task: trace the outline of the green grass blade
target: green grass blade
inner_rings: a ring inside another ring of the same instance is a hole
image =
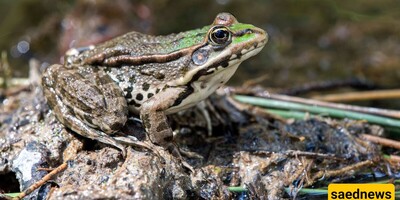
[[[325,107],[319,106],[315,106],[297,103],[280,101],[276,100],[257,97],[239,95],[235,95],[234,98],[240,102],[262,107],[267,108],[283,109],[283,111],[271,110],[276,114],[278,114],[284,117],[290,117],[290,114],[293,114],[292,118],[300,118],[303,113],[307,112],[320,115],[326,115],[331,117],[340,118],[348,118],[358,120],[365,120],[371,123],[387,126],[400,128],[400,120],[379,116],[357,112]],[[287,112],[289,109],[292,113]]]

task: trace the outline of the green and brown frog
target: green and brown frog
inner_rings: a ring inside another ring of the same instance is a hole
[[[80,135],[112,145],[125,151],[123,146],[111,136],[120,130],[126,123],[129,113],[139,114],[151,142],[165,147],[170,143],[173,137],[173,132],[167,121],[166,115],[178,112],[195,105],[206,98],[218,88],[227,82],[234,73],[241,62],[258,53],[267,42],[268,36],[265,31],[252,25],[240,23],[230,13],[219,13],[212,24],[202,28],[164,36],[154,36],[131,32],[98,45],[79,49],[72,49],[67,52],[64,65],[57,64],[50,66],[44,73],[42,82],[45,96],[51,108],[59,121],[66,126]]]

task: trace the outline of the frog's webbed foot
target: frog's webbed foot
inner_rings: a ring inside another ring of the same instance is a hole
[[[186,162],[182,156],[182,152],[177,144],[173,142],[169,143],[167,148],[170,153],[179,159],[183,167],[187,168],[189,170],[193,173],[195,172],[194,168],[188,163]]]
[[[53,65],[47,69],[43,76],[42,82],[45,95],[48,103],[53,110],[58,120],[67,127],[82,136],[108,144],[112,145],[122,150],[124,156],[126,152],[125,147],[118,142],[109,135],[119,130],[125,123],[127,119],[127,103],[120,88],[115,84],[109,76],[102,71],[92,72],[88,78],[88,74],[84,72],[80,72],[76,69],[68,69],[60,65]]]
[[[156,154],[157,156],[162,157],[161,155],[156,149],[154,144],[150,142],[144,141],[140,141],[136,138],[131,136],[125,136],[127,135],[121,136],[117,136],[119,135],[117,132],[116,136],[113,136],[113,140],[114,139],[119,142],[119,143],[124,144],[131,146],[135,146],[137,147],[146,149]]]

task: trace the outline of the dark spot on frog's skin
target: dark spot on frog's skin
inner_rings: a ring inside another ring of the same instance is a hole
[[[189,67],[185,66],[179,68],[180,73],[184,74],[189,71]]]
[[[148,93],[147,96],[147,98],[151,98],[154,94],[152,93]]]
[[[126,79],[124,79],[123,74],[119,74],[115,77],[121,82],[122,82]]]
[[[99,73],[94,76],[96,82],[101,85],[105,85],[111,83],[113,83],[113,81],[107,74]]]
[[[243,54],[239,53],[235,55],[238,56],[234,59],[240,59],[242,55]]]
[[[205,82],[202,82],[200,85],[200,87],[201,89],[205,89],[207,85]]]
[[[147,83],[143,83],[142,88],[145,92],[146,91],[150,88],[150,85]]]
[[[141,75],[150,76],[152,75],[153,71],[148,69],[143,69],[139,70],[139,72]]]
[[[157,71],[154,75],[155,78],[161,80],[163,80],[165,78],[165,74],[158,72]]]
[[[110,73],[111,72],[111,68],[104,68],[104,70],[105,72]]]
[[[131,93],[133,91],[133,87],[129,86],[129,87],[124,88],[124,91],[128,92],[126,93]]]
[[[162,122],[159,124],[158,125],[156,129],[156,131],[160,132],[169,128],[167,123],[166,122]]]
[[[155,92],[156,94],[159,93],[160,89],[158,87]]]
[[[164,140],[166,142],[171,142],[173,140],[173,136],[168,136],[170,137],[165,137]]]
[[[143,100],[143,95],[140,93],[139,92],[136,96],[136,99],[140,101]]]
[[[164,91],[172,86],[169,85],[164,85],[164,87],[160,90],[162,91]]]
[[[147,114],[146,113],[143,117],[142,122],[143,120],[143,125],[144,125],[146,129],[150,129],[151,127],[150,120],[149,119],[149,115]]]
[[[131,99],[132,97],[131,93],[129,92],[127,92],[127,94],[125,96],[126,99]]]
[[[127,103],[130,105],[132,105],[136,107],[140,107],[142,105],[135,102],[137,101],[133,100],[132,100]]]
[[[223,84],[225,82],[221,81],[220,84]]]
[[[129,82],[132,83],[136,83],[136,81],[135,76],[132,76],[129,78]]]
[[[223,62],[222,61],[221,65],[224,69],[225,68],[229,66],[229,62],[225,62],[227,61]]]

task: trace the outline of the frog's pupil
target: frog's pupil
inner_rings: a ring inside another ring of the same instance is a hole
[[[225,38],[226,36],[227,38],[227,32],[223,30],[217,30],[215,33],[215,37],[221,39]]]

